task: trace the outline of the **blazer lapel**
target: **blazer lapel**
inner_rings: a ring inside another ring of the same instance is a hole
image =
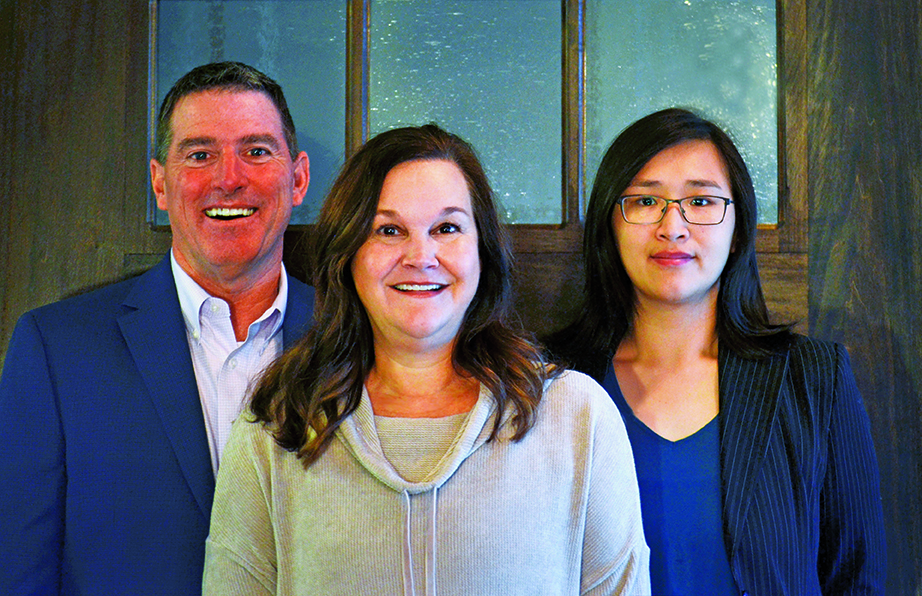
[[[729,550],[731,565],[751,501],[752,490],[766,454],[769,437],[775,418],[779,395],[787,369],[788,358],[786,353],[759,360],[744,359],[728,350],[719,350],[720,445],[721,477],[723,492],[723,509],[724,537]]]
[[[214,479],[201,404],[181,312],[170,266],[170,260],[167,256],[163,261],[139,278],[123,304],[127,311],[119,317],[118,322],[129,350],[146,385],[185,477],[204,515],[210,517],[214,488]]]

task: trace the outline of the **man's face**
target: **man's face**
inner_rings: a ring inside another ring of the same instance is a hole
[[[292,161],[285,141],[279,112],[268,96],[258,91],[233,91],[216,89],[193,93],[180,99],[171,117],[172,138],[165,165],[151,159],[151,177],[158,208],[168,211],[173,235],[173,247],[177,262],[202,286],[220,286],[238,281],[253,281],[277,274],[282,255],[283,236],[293,207],[300,204],[308,187],[309,171],[307,156],[303,151]]]

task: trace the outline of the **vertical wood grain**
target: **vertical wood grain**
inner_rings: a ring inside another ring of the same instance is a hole
[[[922,99],[922,2],[915,0],[898,2],[811,0],[808,18],[811,39],[809,140],[810,186],[810,325],[816,335],[841,341],[848,347],[871,420],[882,476],[882,492],[888,532],[889,594],[919,594],[922,575],[922,468],[922,419],[919,414],[922,391],[922,326],[919,314],[922,291]]]
[[[5,324],[9,309],[9,296],[7,274],[11,267],[10,256],[11,229],[14,217],[12,187],[13,158],[8,150],[6,158],[0,159],[0,362],[5,352],[8,334]],[[15,76],[14,41],[14,15],[16,7],[16,0],[0,0],[0,133],[3,139],[12,139],[14,128],[13,116],[15,108],[14,80]]]
[[[146,223],[147,3],[112,0],[38,0],[28,3],[4,2],[4,40],[4,100],[2,110],[6,154],[3,159],[6,227],[3,244],[2,303],[0,310],[1,359],[17,317],[30,308],[121,278],[136,261],[131,255],[163,254],[169,245],[169,234],[151,232]]]

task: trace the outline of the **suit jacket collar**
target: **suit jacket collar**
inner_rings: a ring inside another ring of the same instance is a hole
[[[288,275],[288,300],[282,329],[284,349],[288,348],[298,341],[310,327],[314,303],[314,289]]]
[[[771,430],[774,423],[780,393],[788,365],[788,352],[757,360],[745,359],[728,350],[720,350],[719,355],[720,443],[721,477],[723,492],[723,509],[724,537],[732,564],[751,502],[753,489],[766,454]]]
[[[185,331],[185,327],[171,270],[169,255],[153,268],[139,277],[123,302],[126,311],[117,319],[123,336],[160,416],[163,428],[170,441],[184,475],[203,514],[210,517],[214,488],[214,479],[201,404]]]
[[[126,343],[151,396],[184,475],[204,515],[210,517],[215,485],[203,415],[183,318],[171,269],[169,254],[160,263],[138,278],[123,302],[124,311],[117,319]],[[313,289],[288,276],[288,304],[283,325],[283,341],[286,348],[296,342],[310,325],[313,303]]]

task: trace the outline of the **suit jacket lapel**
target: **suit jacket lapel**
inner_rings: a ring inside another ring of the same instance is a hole
[[[210,517],[214,488],[214,479],[201,404],[182,316],[170,266],[169,256],[139,278],[123,304],[127,311],[119,317],[118,322],[129,350],[147,387],[186,479],[204,515]]]
[[[787,369],[787,353],[757,360],[744,359],[728,350],[719,350],[720,443],[721,477],[723,492],[723,511],[724,537],[729,550],[731,563],[746,519],[752,495],[752,490],[766,454],[770,433],[774,422],[779,396]]]

